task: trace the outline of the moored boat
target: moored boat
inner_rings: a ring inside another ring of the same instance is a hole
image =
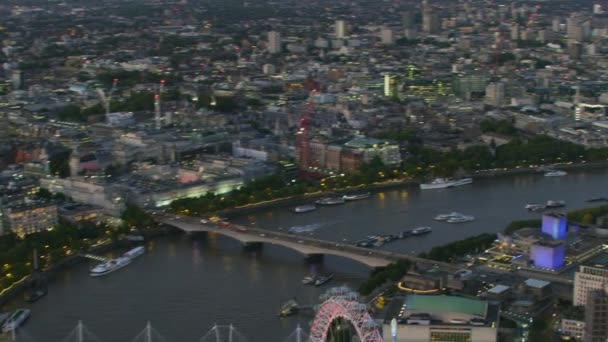
[[[420,184],[420,189],[424,190],[427,189],[438,189],[454,187],[473,183],[473,178],[450,179],[442,178],[437,178],[429,183],[424,183]]]
[[[299,304],[294,300],[296,299],[292,299],[287,302],[283,304],[277,316],[280,317],[286,317],[293,314],[297,312]]]
[[[143,246],[140,246],[136,247],[123,254],[123,256],[128,258],[133,259],[144,254],[145,253],[145,249]]]
[[[305,204],[307,205],[303,205],[295,207],[294,210],[295,213],[304,213],[316,210],[317,208],[315,204]]]
[[[436,216],[435,216],[434,220],[442,221],[446,221],[452,218],[456,217],[463,216],[463,214],[456,212],[451,212],[453,213],[445,214],[440,214]]]
[[[546,208],[556,208],[563,207],[566,205],[565,201],[561,200],[548,200],[546,204]]]
[[[334,276],[334,275],[332,272],[331,274],[318,276],[314,284],[316,286],[320,286],[330,281]]]
[[[8,332],[12,331],[16,329],[24,323],[29,317],[32,312],[28,309],[18,309],[12,313],[4,322],[2,326],[2,332]]]
[[[32,303],[37,301],[47,295],[48,291],[47,291],[46,287],[38,289],[37,289],[32,292],[26,299],[27,302]]]
[[[365,193],[356,194],[344,195],[342,198],[346,201],[352,201],[364,199],[369,198],[371,195],[370,191]]]
[[[316,280],[316,276],[314,275],[310,275],[303,278],[302,283],[306,285],[313,284],[314,284],[315,280]]]
[[[328,198],[323,198],[316,201],[315,202],[316,204],[321,205],[333,205],[344,204],[345,202],[344,198],[340,197],[326,197]]]
[[[546,172],[545,172],[544,176],[547,177],[553,177],[566,176],[567,174],[567,172],[559,170],[550,170]]]
[[[128,257],[122,256],[115,259],[111,259],[107,261],[97,265],[90,270],[90,275],[94,277],[101,276],[111,273],[126,266],[131,263],[132,259]]]
[[[541,204],[526,204],[525,209],[529,210],[530,211],[541,211],[547,208],[545,205]]]
[[[432,229],[431,227],[420,227],[416,228],[411,231],[411,235],[417,236],[415,235],[421,235],[429,233],[433,230]]]
[[[475,217],[470,215],[461,215],[463,216],[459,216],[451,218],[447,220],[447,223],[462,223],[469,222],[475,220]]]

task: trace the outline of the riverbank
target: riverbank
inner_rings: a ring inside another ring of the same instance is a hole
[[[387,190],[402,189],[417,186],[425,180],[417,179],[409,179],[407,180],[394,180],[368,185],[360,185],[332,191],[318,192],[271,200],[219,211],[209,214],[209,216],[216,216],[232,217],[246,215],[255,213],[272,208],[285,208],[300,205],[304,203],[311,202],[324,197],[333,196],[341,196],[345,194],[359,192],[368,192],[375,193]],[[539,167],[551,168],[563,170],[580,170],[598,168],[608,168],[608,161],[581,163],[565,164],[554,164],[532,168],[530,167],[514,169],[506,169],[476,172],[470,176],[474,179],[484,179],[516,175],[521,175],[542,173],[539,169]]]
[[[85,261],[86,259],[76,254],[67,257],[45,269],[37,273],[33,273],[12,284],[9,288],[4,289],[0,294],[0,306],[4,305],[8,302],[17,298],[31,288],[32,281],[36,278],[43,278],[50,281],[60,272]],[[110,252],[120,248],[129,248],[137,243],[123,239],[121,240],[111,241],[91,248],[85,253],[97,254],[101,254]],[[161,236],[165,236],[173,233],[173,231],[165,227],[158,227],[141,233],[146,241]]]

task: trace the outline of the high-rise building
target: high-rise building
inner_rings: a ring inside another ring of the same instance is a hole
[[[597,265],[599,266],[585,266],[581,265],[579,271],[575,273],[574,282],[573,305],[577,306],[586,305],[589,292],[594,290],[603,289],[608,280],[608,267]]]
[[[389,97],[396,95],[397,82],[395,76],[392,76],[388,74],[384,74],[384,96]]]
[[[510,34],[511,40],[518,40],[519,38],[519,25],[516,23],[512,23],[511,26]]]
[[[393,31],[389,28],[383,28],[381,31],[381,38],[382,44],[386,45],[390,45],[394,44],[394,36]]]
[[[497,83],[491,82],[486,88],[485,100],[484,102],[488,105],[492,106],[497,107],[504,105],[505,97],[505,87],[504,83],[500,82],[495,82]]]
[[[587,342],[606,342],[608,335],[608,291],[605,289],[597,289],[589,292],[585,308],[585,327],[584,340]]]
[[[20,90],[24,88],[24,76],[22,71],[18,69],[12,71],[11,77],[11,81],[13,90]]]
[[[282,52],[281,51],[281,37],[279,32],[274,31],[270,31],[269,33],[268,31],[268,50],[269,52],[274,54]]]
[[[345,38],[346,36],[346,24],[344,20],[336,20],[335,25],[335,34],[336,38],[341,39]]]
[[[436,34],[440,32],[441,25],[439,16],[437,12],[427,3],[423,9],[423,32],[430,34]]]

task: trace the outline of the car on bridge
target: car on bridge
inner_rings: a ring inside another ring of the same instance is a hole
[[[230,225],[230,223],[226,221],[220,221],[216,224],[220,227],[223,228],[228,228]]]
[[[248,232],[248,229],[244,227],[240,226],[238,226],[234,227],[235,230],[239,232]]]

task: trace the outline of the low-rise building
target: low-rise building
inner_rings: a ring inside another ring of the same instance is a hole
[[[383,326],[384,334],[384,341],[393,341],[390,331],[390,321],[394,318],[398,321],[396,342],[449,341],[493,342],[497,341],[498,319],[498,307],[491,305],[485,301],[456,296],[438,295],[408,295],[402,303],[402,307],[397,317],[389,317],[384,322]]]

